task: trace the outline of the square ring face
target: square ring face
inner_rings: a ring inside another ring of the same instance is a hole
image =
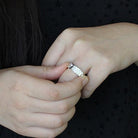
[[[72,63],[68,66],[68,69],[70,69],[78,76],[83,76],[84,74],[79,68]]]

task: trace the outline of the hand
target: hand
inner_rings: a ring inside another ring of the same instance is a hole
[[[34,137],[40,137],[51,138],[56,136],[63,132],[67,126],[68,122],[73,116],[75,112],[75,105],[79,99],[81,94],[79,93],[82,87],[82,83],[84,86],[87,80],[87,79],[80,77],[71,81],[64,83],[58,83],[56,84],[51,81],[45,79],[53,80],[59,78],[66,68],[67,64],[65,63],[60,66],[56,67],[43,67],[25,66],[6,69],[0,71],[0,124],[12,130],[17,133],[25,136]]]
[[[77,28],[69,28],[62,32],[52,45],[48,52],[43,60],[42,65],[50,66],[57,65],[58,65],[65,62],[72,62],[80,68],[81,68],[84,73],[88,75],[89,79],[88,83],[84,88],[82,92],[82,96],[83,98],[87,98],[91,96],[91,95],[98,86],[106,79],[108,75],[114,72],[116,72],[125,68],[136,61],[138,61],[138,26],[134,24],[128,23],[119,23],[115,24],[107,25],[99,27]],[[72,71],[68,70],[63,73],[63,74],[59,80],[59,82],[69,81],[70,80],[75,77],[76,77]]]

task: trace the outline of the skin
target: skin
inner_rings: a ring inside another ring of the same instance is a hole
[[[82,97],[86,98],[90,96],[93,92],[107,77],[110,74],[123,69],[127,67],[138,60],[138,26],[134,24],[124,23],[119,24],[115,24],[98,27],[80,28],[70,28],[63,31],[55,41],[46,55],[42,63],[43,66],[24,66],[0,70],[0,124],[21,135],[26,136],[32,137],[51,138],[55,137],[64,131],[66,128],[70,119],[72,118],[75,112],[75,106],[79,100],[81,95],[81,89],[82,91]],[[88,78],[86,77],[77,77],[72,71],[68,69],[66,70],[68,64],[67,61],[72,62],[83,70],[83,72],[88,74]],[[60,80],[56,84],[51,81],[57,79],[59,79]]]
[[[21,135],[26,136],[32,137],[51,138],[55,137],[61,133],[65,130],[67,126],[69,121],[73,116],[75,112],[75,106],[80,98],[81,94],[80,92],[82,88],[88,81],[88,77],[79,77],[71,81],[66,82],[62,83],[55,83],[51,81],[57,79],[63,74],[63,72],[66,70],[68,63],[63,64],[55,67],[29,66],[24,66],[0,70],[0,124]]]
[[[137,61],[138,61],[138,25],[130,23],[118,23],[114,24],[106,25],[98,27],[73,28],[69,28],[63,31],[57,38],[47,53],[42,63],[43,66],[52,66],[61,64],[65,62],[72,62],[81,69],[84,73],[88,75],[89,81],[87,85],[83,88],[82,93],[82,98],[86,98],[90,97],[95,90],[110,74],[121,70],[126,68]],[[59,82],[64,82],[69,81],[77,77],[76,76],[71,70],[66,70],[62,75],[59,80]]]

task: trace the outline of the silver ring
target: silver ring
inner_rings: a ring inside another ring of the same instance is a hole
[[[80,77],[80,76],[84,76],[84,74],[81,70],[81,69],[76,66],[72,63],[71,62],[68,66],[68,69],[71,69],[76,75]]]

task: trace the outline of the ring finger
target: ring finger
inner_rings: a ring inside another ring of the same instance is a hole
[[[59,60],[57,64],[57,65],[61,64],[65,62],[71,62],[76,66],[82,70],[84,74],[87,74],[91,68],[92,61],[91,60],[87,60],[85,59],[89,59],[89,55],[88,54],[83,58],[79,56],[73,59],[74,58],[70,58],[68,55],[67,57],[63,55]],[[77,77],[77,75],[71,70],[69,69],[65,71],[62,75],[59,80],[59,82],[62,82],[69,81]]]

